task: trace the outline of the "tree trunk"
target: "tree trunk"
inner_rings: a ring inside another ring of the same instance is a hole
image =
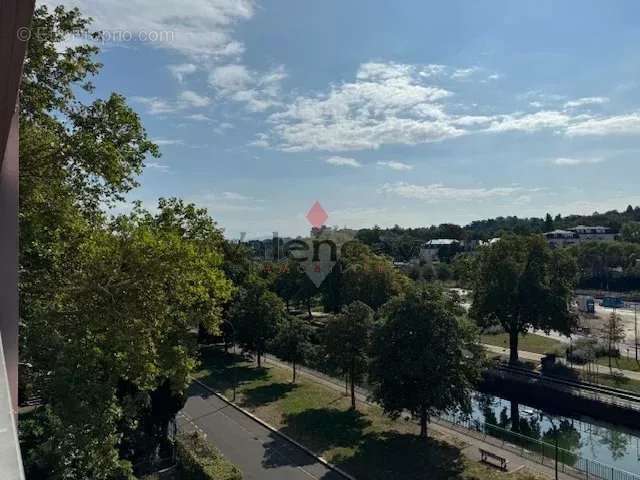
[[[257,353],[257,365],[260,369],[261,365],[262,367],[261,362],[261,353],[259,350]]]
[[[513,331],[513,330],[509,332],[510,361],[510,363],[517,363],[519,359],[518,352],[518,345],[519,335],[517,330]]]
[[[520,430],[520,423],[519,406],[518,402],[512,401],[510,402],[511,412],[511,417],[512,431],[519,432]]]
[[[355,388],[354,377],[353,366],[349,374],[350,378],[350,384],[351,404],[351,408],[352,410],[356,410],[356,403]]]
[[[293,379],[292,383],[296,384],[296,362],[294,361],[292,362],[293,372]]]
[[[312,318],[311,303],[311,297],[307,297],[307,306],[308,314],[309,318]]]
[[[425,407],[421,407],[420,412],[420,437],[423,438],[427,438],[428,436],[428,419],[427,410]]]

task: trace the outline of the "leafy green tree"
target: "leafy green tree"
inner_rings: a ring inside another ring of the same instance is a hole
[[[636,243],[640,243],[640,222],[628,222],[623,225],[622,232],[622,239],[627,242]]]
[[[297,365],[304,362],[312,346],[310,342],[311,331],[309,325],[303,320],[296,316],[289,315],[286,321],[280,323],[277,334],[271,343],[271,350],[281,359],[291,363],[293,372],[292,383],[296,383]]]
[[[464,253],[456,256],[452,263],[453,277],[461,288],[470,288],[473,284],[475,278],[476,260],[477,257],[474,254]]]
[[[545,219],[544,228],[546,233],[554,230],[555,224],[553,219],[550,213],[547,213]]]
[[[380,311],[382,323],[374,336],[369,380],[373,387],[373,398],[381,404],[385,412],[394,417],[407,410],[420,419],[420,436],[426,437],[429,418],[433,415],[457,410],[470,411],[472,389],[479,379],[482,353],[477,341],[477,333],[474,327],[460,315],[461,311],[440,287],[430,285],[410,290],[405,296],[392,299]]]
[[[293,260],[289,260],[280,270],[274,284],[274,290],[286,303],[287,312],[290,312],[290,305],[296,296],[300,288],[301,278],[304,273],[300,271],[299,264]]]
[[[171,418],[181,407],[197,353],[190,330],[201,320],[215,330],[223,303],[230,297],[231,286],[220,269],[222,260],[219,248],[222,235],[205,212],[177,201],[161,201],[157,217],[137,208],[132,215],[107,222],[102,207],[116,204],[136,185],[146,157],[159,155],[158,149],[149,139],[139,119],[122,96],[114,93],[102,100],[83,95],[90,103],[83,103],[77,93],[92,93],[91,77],[99,72],[101,65],[94,60],[98,50],[94,45],[79,45],[60,51],[60,42],[70,35],[85,34],[99,38],[88,31],[90,22],[77,11],[59,7],[52,11],[43,6],[36,10],[31,28],[38,31],[29,44],[21,91],[20,146],[21,163],[20,182],[21,354],[24,363],[31,366],[22,384],[47,403],[20,430],[28,478],[130,478],[132,462],[154,454]]]
[[[556,330],[564,334],[569,334],[576,323],[576,316],[570,307],[576,276],[576,267],[574,259],[563,249],[551,250],[541,236],[505,236],[500,241],[483,248],[479,256],[473,295],[473,302],[470,314],[482,328],[498,324],[509,334],[510,346],[510,362],[518,362],[518,338],[532,328],[541,329],[545,331]]]
[[[617,348],[619,343],[623,341],[626,335],[623,320],[614,310],[609,316],[607,321],[596,333],[597,337],[606,347],[610,371],[612,368],[612,356],[618,354]]]
[[[260,368],[262,356],[266,351],[268,343],[276,336],[279,327],[285,316],[285,304],[277,295],[266,288],[263,283],[256,279],[249,285],[240,289],[234,300],[230,313],[231,321],[235,328],[239,344],[246,350],[255,354],[257,358],[257,363]]]
[[[373,310],[360,300],[347,305],[341,314],[332,317],[327,324],[323,336],[323,343],[328,363],[335,366],[338,373],[346,375],[350,383],[351,401],[351,408],[356,409],[355,385],[363,380],[368,364],[368,355],[373,327]]]
[[[343,306],[359,300],[376,309],[401,292],[409,283],[408,278],[398,272],[388,258],[374,254],[369,247],[354,240],[342,246],[341,256],[322,286],[324,310],[339,313]]]
[[[46,338],[29,340],[38,343],[40,349],[31,353],[35,368],[47,370],[44,393],[46,401],[46,439],[31,452],[36,464],[46,460],[47,468],[56,475],[71,478],[119,478],[130,473],[131,463],[153,457],[156,449],[166,437],[168,424],[184,403],[184,394],[196,365],[196,345],[191,331],[202,321],[212,330],[219,324],[221,306],[231,295],[231,285],[221,271],[222,256],[218,250],[158,221],[164,210],[156,217],[138,208],[131,215],[119,217],[101,229],[93,230],[77,250],[74,262],[68,264],[64,281],[53,295],[51,306],[37,320],[32,318],[30,331],[47,331]]]

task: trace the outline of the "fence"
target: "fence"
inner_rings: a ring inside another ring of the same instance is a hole
[[[474,437],[509,451],[528,460],[553,468],[555,467],[556,449],[554,445],[490,424],[474,419],[463,419],[450,415],[445,415],[437,417],[432,417],[432,421]],[[640,475],[625,471],[593,460],[587,459],[565,449],[558,448],[558,471],[580,480],[640,480]],[[308,375],[340,387],[341,382],[335,378],[307,367],[299,366],[299,371],[304,372]],[[281,365],[282,361],[273,355],[265,354],[264,359]],[[355,388],[357,393],[366,397],[369,391],[361,386]]]
[[[561,448],[557,448],[553,445],[497,426],[472,419],[461,419],[454,416],[445,415],[432,419],[437,423],[443,424],[448,427],[456,429],[488,443],[512,452],[531,461],[554,468],[557,454],[558,462],[558,471],[578,479],[593,480],[640,480],[640,475],[618,469],[614,467],[581,457],[574,453]]]

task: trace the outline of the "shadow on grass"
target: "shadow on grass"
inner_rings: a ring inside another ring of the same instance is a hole
[[[243,391],[243,396],[242,407],[256,407],[277,401],[283,398],[288,393],[294,390],[299,385],[288,383],[273,383],[261,386],[246,390]]]
[[[304,444],[316,452],[322,452],[335,447],[354,447],[362,440],[365,430],[371,423],[364,415],[357,411],[349,410],[345,411],[332,408],[320,408],[316,409],[309,409],[296,414],[287,414],[284,418],[285,425],[282,429],[283,433],[298,439]]]
[[[309,409],[297,414],[290,414],[285,416],[285,426],[279,431],[296,440],[311,450],[319,454],[334,447],[347,447],[356,448],[365,436],[363,430],[371,424],[361,413],[327,408]],[[293,447],[278,436],[272,436],[271,441],[265,445],[265,456],[262,463],[267,468],[275,468],[283,466],[295,466],[300,467],[313,464],[317,462],[314,458]]]
[[[424,439],[413,435],[394,432],[386,432],[379,434],[371,434],[364,437],[353,456],[335,457],[331,461],[357,478],[365,478],[373,480],[416,480],[420,479],[441,480],[462,479],[465,468],[462,453],[456,448],[430,438]]]
[[[209,373],[199,379],[214,389],[221,391],[232,387],[235,379],[238,385],[267,378],[268,374],[266,368],[258,368],[254,366],[246,364],[247,360],[243,355],[231,353],[226,353],[218,347],[212,347],[201,350],[202,369]]]

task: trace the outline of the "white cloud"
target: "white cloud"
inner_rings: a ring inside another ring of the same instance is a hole
[[[355,159],[346,157],[336,156],[331,157],[327,158],[326,157],[325,162],[331,165],[338,166],[345,166],[358,168],[363,165]]]
[[[195,73],[197,69],[196,65],[191,63],[186,63],[184,64],[180,64],[168,65],[167,69],[168,68],[171,73],[176,79],[179,83],[183,83],[186,76]]]
[[[175,139],[156,138],[151,140],[154,143],[159,146],[163,146],[180,145],[184,144],[183,140]]]
[[[557,166],[575,166],[584,165],[603,163],[606,159],[597,157],[593,158],[578,158],[560,157],[553,160],[552,163]]]
[[[221,122],[214,128],[214,132],[218,134],[223,134],[225,131],[230,129],[234,127],[235,126],[231,123],[227,122]]]
[[[567,130],[567,135],[571,136],[608,135],[636,135],[640,134],[640,113],[633,113],[631,114],[614,116],[608,117],[587,119],[584,121],[571,126]]]
[[[156,115],[172,114],[190,108],[202,108],[211,104],[211,98],[201,95],[189,90],[179,93],[177,100],[170,100],[157,97],[133,96],[132,100],[146,107],[149,114]]]
[[[159,115],[163,114],[176,112],[178,108],[175,104],[164,99],[157,97],[153,97],[135,96],[131,98],[134,101],[143,105],[147,108],[148,113],[152,115]]]
[[[470,67],[468,68],[461,68],[457,69],[451,74],[451,78],[454,79],[462,80],[467,79],[473,75],[481,70],[479,67]]]
[[[141,40],[154,47],[171,50],[190,57],[201,59],[235,56],[243,52],[243,44],[233,38],[233,28],[237,22],[249,19],[254,15],[254,5],[252,0],[191,0],[171,1],[145,0],[103,0],[99,1],[79,0],[43,0],[45,4],[51,6],[63,4],[67,7],[77,7],[86,15],[95,19],[94,28],[106,32],[108,37],[117,37],[116,33],[125,32],[133,38]]]
[[[400,171],[408,171],[413,170],[414,166],[412,165],[397,161],[378,161],[377,165],[389,168],[393,170]]]
[[[266,148],[270,147],[269,137],[267,134],[263,133],[260,133],[256,134],[256,139],[248,144],[251,146]]]
[[[226,191],[222,193],[222,198],[228,200],[243,201],[252,200],[252,198],[241,194],[236,192],[235,192]]]
[[[419,70],[419,75],[425,77],[431,77],[440,75],[444,73],[446,69],[446,65],[436,64],[430,64],[423,67]]]
[[[260,112],[279,105],[280,87],[281,83],[286,77],[284,67],[280,66],[265,73],[250,71],[246,66],[239,64],[229,64],[212,69],[209,78],[209,82],[222,97],[245,104],[249,111]]]
[[[533,132],[543,129],[557,129],[567,127],[573,119],[566,113],[555,111],[541,111],[536,113],[526,114],[518,114],[502,115],[492,122],[486,131],[494,132],[517,131]]]
[[[211,118],[203,114],[197,113],[199,114],[194,114],[186,116],[185,118],[189,120],[201,122],[211,122],[212,120]]]
[[[445,201],[477,201],[495,198],[502,198],[516,195],[522,199],[529,192],[535,192],[541,189],[527,189],[517,186],[485,188],[462,188],[445,186],[441,184],[419,185],[402,182],[395,183],[387,183],[382,186],[380,190],[382,193],[391,194],[405,198],[430,202]]]
[[[298,97],[284,110],[271,115],[269,120],[273,125],[274,136],[281,140],[277,147],[286,151],[307,151],[311,150],[342,151],[377,148],[385,144],[405,144],[409,145],[432,142],[455,137],[466,133],[450,122],[441,102],[453,94],[440,87],[424,84],[418,68],[412,65],[370,62],[360,66],[354,82],[335,85],[326,93]]]
[[[584,97],[573,100],[567,101],[564,105],[565,108],[574,108],[586,106],[591,105],[595,105],[607,103],[610,99],[606,97]]]
[[[205,96],[201,96],[195,92],[187,90],[180,93],[178,98],[185,106],[190,107],[200,108],[208,106],[211,103],[211,99]]]
[[[214,69],[209,76],[209,80],[211,84],[224,93],[229,92],[233,92],[246,89],[253,79],[244,65],[236,64],[228,64]]]
[[[207,209],[213,212],[255,212],[264,210],[263,200],[257,199],[237,192],[229,191],[225,191],[220,193],[208,193],[197,199],[197,203],[205,205]]]
[[[153,169],[155,169],[163,173],[167,173],[170,171],[170,167],[168,165],[159,163],[157,162],[147,162],[144,166]]]

